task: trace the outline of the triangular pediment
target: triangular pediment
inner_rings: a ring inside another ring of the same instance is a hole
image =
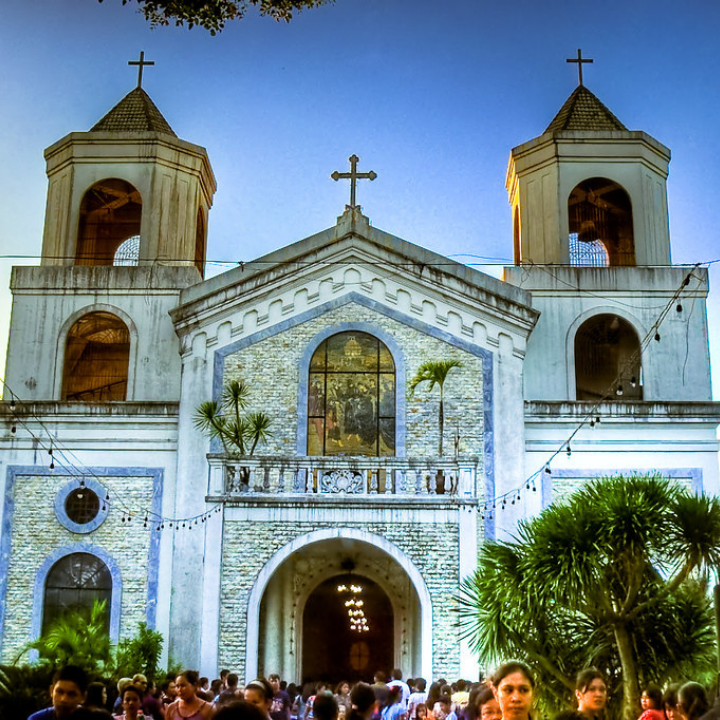
[[[231,321],[234,335],[239,325],[246,334],[248,327],[261,329],[285,322],[306,312],[345,303],[350,298],[365,298],[371,306],[427,321],[440,327],[454,326],[459,333],[468,333],[475,323],[487,321],[505,328],[508,333],[527,336],[537,320],[529,293],[453,260],[371,226],[367,218],[357,209],[345,211],[335,226],[247,263],[182,291],[179,306],[170,312],[180,336],[207,326],[209,335],[215,325]],[[237,318],[244,315],[253,316],[247,323]]]

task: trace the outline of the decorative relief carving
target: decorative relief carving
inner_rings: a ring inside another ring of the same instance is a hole
[[[321,477],[321,491],[325,493],[337,493],[356,494],[363,493],[364,489],[364,478],[362,474],[352,470],[348,469],[339,471],[335,470],[328,473],[324,473]]]

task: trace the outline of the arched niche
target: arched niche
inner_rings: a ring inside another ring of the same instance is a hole
[[[643,396],[641,368],[641,350],[639,338],[632,324],[615,314],[598,314],[587,319],[577,330],[574,343],[576,390],[576,400],[592,401],[607,400],[614,401],[641,400]]]
[[[325,581],[341,576],[347,577],[348,559],[353,561],[352,575],[362,581],[372,581],[387,595],[392,607],[393,667],[402,667],[409,675],[432,677],[432,601],[423,577],[408,556],[383,537],[362,530],[347,528],[329,528],[312,532],[295,539],[280,549],[262,569],[254,585],[247,603],[246,679],[256,677],[258,673],[278,672],[285,677],[302,677],[302,660],[305,644],[313,642],[313,637],[304,637],[302,618],[315,590]]]
[[[139,191],[127,181],[116,178],[109,178],[97,182],[86,191],[80,203],[79,221],[75,265],[113,265],[117,249],[128,239],[141,234],[142,201]]]
[[[595,177],[581,181],[569,194],[568,204],[569,241],[570,264],[578,266],[632,266],[636,265],[633,225],[632,205],[629,195],[618,183],[606,178]]]
[[[127,397],[130,345],[130,333],[126,324],[114,314],[103,311],[86,313],[76,320],[68,331],[65,346],[61,399],[68,401],[92,402],[124,401]]]

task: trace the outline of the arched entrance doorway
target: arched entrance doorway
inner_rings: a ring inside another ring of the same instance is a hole
[[[392,612],[384,611],[383,628],[391,640],[382,652],[390,659],[386,668],[400,667],[408,676],[431,676],[432,660],[432,606],[426,585],[413,563],[399,548],[382,537],[358,529],[336,528],[315,531],[293,541],[281,549],[262,570],[250,596],[248,622],[246,672],[250,678],[276,673],[288,681],[301,682],[307,672],[327,674],[322,668],[304,667],[305,647],[317,640],[313,630],[305,627],[305,609],[309,607],[309,617],[318,612],[324,593],[334,586],[337,595],[337,577],[348,578],[348,567],[352,567],[352,576],[360,579],[363,587],[377,586],[376,597],[383,593]],[[380,668],[372,666],[376,661],[370,654],[373,647],[350,644],[346,656],[352,676],[372,682],[373,673]],[[329,580],[325,591],[320,587]],[[378,600],[378,608],[386,601]],[[370,631],[359,634],[370,636]]]
[[[381,586],[368,578],[355,575],[339,575],[324,581],[312,591],[306,602],[302,622],[303,633],[302,670],[302,681],[323,679],[335,685],[344,679],[353,682],[366,679],[377,669],[390,669],[394,664],[394,615],[391,601]]]

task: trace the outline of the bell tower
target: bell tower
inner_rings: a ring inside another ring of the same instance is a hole
[[[87,132],[72,132],[45,150],[49,183],[42,256],[42,265],[154,265],[194,266],[204,275],[207,221],[216,184],[205,148],[179,139],[147,93],[138,85]]]
[[[178,339],[168,313],[177,302],[182,289],[202,281],[205,263],[207,222],[216,183],[205,148],[179,139],[139,82],[137,86],[87,132],[72,132],[45,150],[49,183],[40,267],[14,268],[11,286],[14,295],[6,377],[19,396],[27,400],[82,404],[177,402],[180,395],[180,364]]]
[[[670,250],[666,182],[671,151],[643,131],[631,131],[589,90],[581,83],[570,96],[541,136],[512,149],[505,183],[513,215],[514,261],[516,265],[537,264],[615,266],[649,266],[670,264]]]

